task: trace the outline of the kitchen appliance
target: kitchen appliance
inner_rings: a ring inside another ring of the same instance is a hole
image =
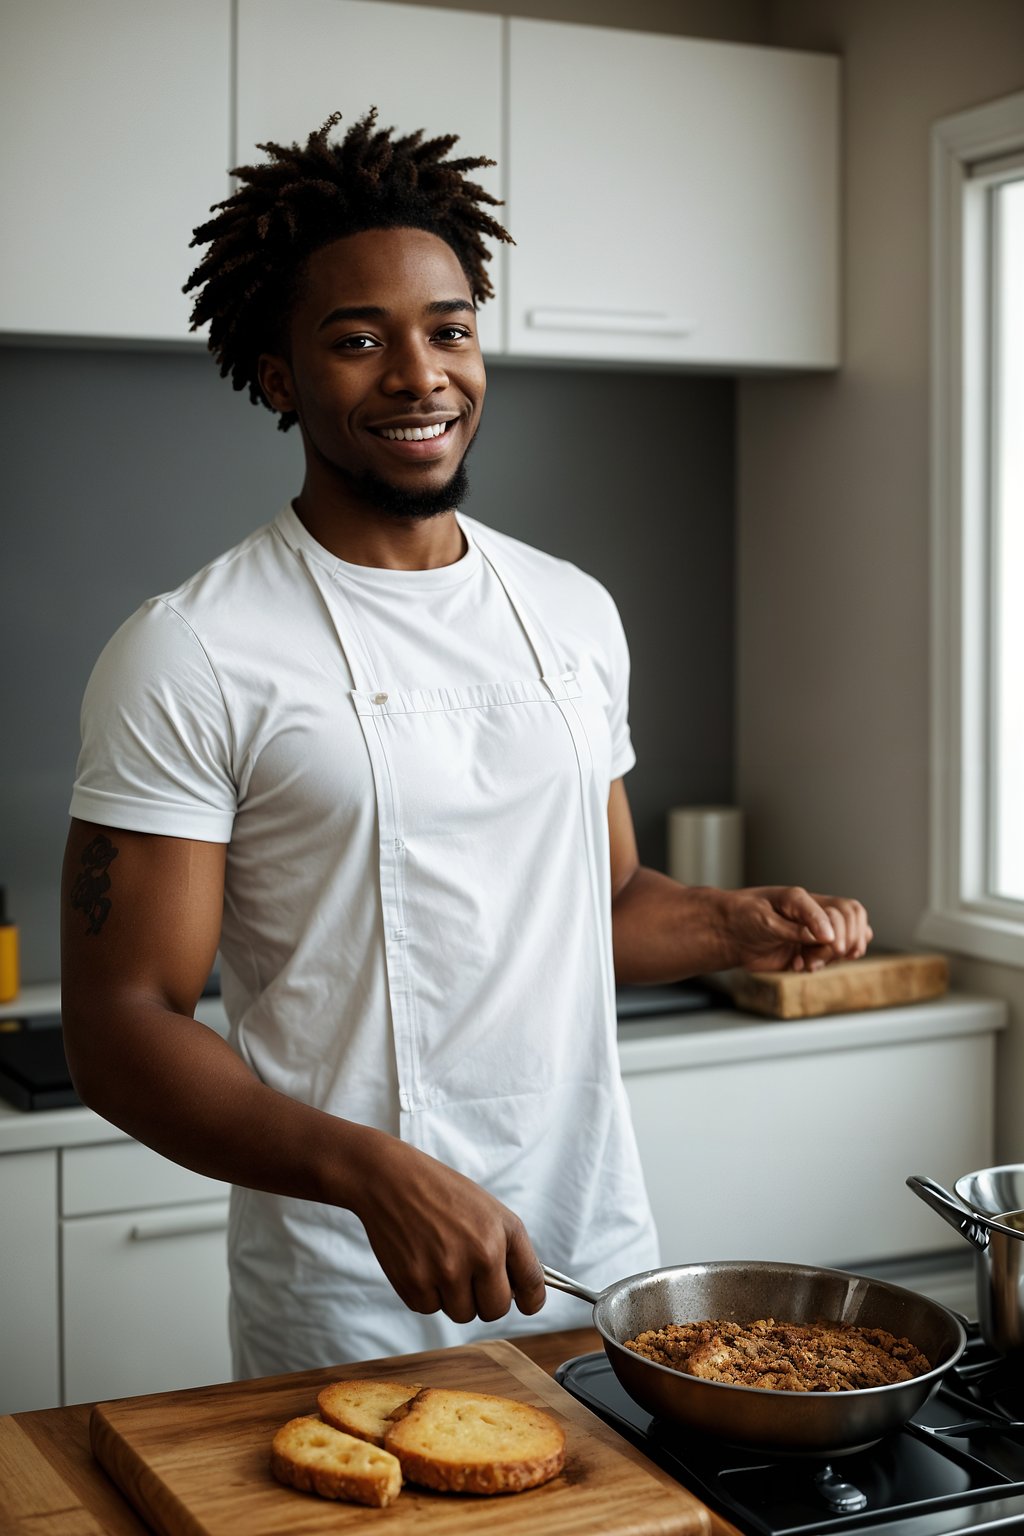
[[[701,981],[690,980],[683,982],[657,985],[623,985],[616,988],[616,1011],[618,1024],[635,1020],[729,1007],[731,1001],[720,991],[714,990]]]
[[[80,1105],[81,1101],[74,1090],[65,1055],[59,1013],[21,1018],[0,1019],[0,1096],[20,1110],[35,1111]]]
[[[936,1392],[902,1425],[865,1450],[826,1457],[770,1455],[656,1419],[631,1398],[616,1377],[604,1352],[579,1356],[558,1367],[556,1381],[747,1536],[978,1536],[978,1532],[1024,1530],[1024,1371],[986,1345],[977,1328],[969,1327],[967,1348],[942,1379]]]

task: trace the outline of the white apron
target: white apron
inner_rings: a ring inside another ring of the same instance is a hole
[[[400,678],[379,677],[341,583],[303,556],[337,633],[354,686],[350,692],[372,766],[379,837],[379,894],[383,929],[390,1018],[380,1020],[380,1096],[361,1090],[356,1118],[376,1124],[481,1184],[523,1219],[540,1260],[597,1288],[658,1263],[657,1243],[617,1063],[607,809],[611,750],[606,716],[563,665],[546,627],[513,588],[489,539],[475,536],[531,646],[537,671],[518,679],[464,687],[403,690]],[[542,1313],[464,1325],[408,1311],[392,1291],[355,1217],[334,1207],[236,1189],[231,1219],[232,1337],[236,1376],[246,1376],[441,1347],[480,1337],[588,1324],[590,1307],[551,1290]],[[318,1107],[346,1116],[343,1090]],[[338,998],[339,1029],[359,1000]]]

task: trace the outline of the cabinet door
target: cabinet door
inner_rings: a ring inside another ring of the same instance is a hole
[[[838,62],[825,56],[583,26],[515,19],[510,22],[508,226],[517,243],[508,260],[508,346],[511,354],[729,366],[834,366],[837,357],[837,206]]]
[[[193,228],[228,191],[230,48],[230,0],[88,0],[33,0],[4,7],[0,33],[4,84],[0,99],[0,130],[6,150],[0,169],[4,230],[0,263],[0,331],[16,337],[54,336],[163,341],[186,341],[190,303],[180,291],[197,261],[189,246]]]
[[[484,155],[500,162],[502,147],[502,20],[497,16],[367,0],[293,0],[285,7],[276,0],[238,0],[237,157],[241,164],[259,160],[255,147],[259,142],[302,142],[336,110],[345,114],[336,131],[340,135],[372,106],[379,108],[379,123],[406,133],[424,127],[428,138],[456,132],[461,138],[452,155]],[[492,353],[501,346],[500,307],[503,252],[492,245],[493,255],[489,270],[498,297],[481,308],[479,325],[482,346]],[[494,196],[502,196],[501,165],[472,174]]]
[[[177,1389],[231,1379],[227,1321],[226,1200],[130,1213],[65,1220],[62,1225],[65,1403]]]
[[[57,1152],[47,1150],[0,1155],[0,1360],[0,1414],[54,1407],[60,1402],[58,1344],[59,1334],[57,1241]]]
[[[665,1265],[723,1259],[745,1259],[853,1267],[877,1260],[907,1259],[948,1249],[963,1253],[968,1246],[904,1186],[907,1175],[921,1170],[949,1186],[963,1171],[992,1165],[995,1036],[975,1035],[666,1070],[623,1073]]]

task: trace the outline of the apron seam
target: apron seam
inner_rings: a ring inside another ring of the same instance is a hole
[[[562,701],[552,699],[550,695],[544,698],[488,701],[453,705],[445,705],[441,704],[415,708],[392,708],[387,705],[380,705],[372,711],[372,717],[378,719],[390,716],[398,717],[413,715],[439,713],[452,714],[475,709],[481,710],[532,705],[545,705]]]
[[[409,1030],[408,1049],[409,1077],[408,1093],[417,1099],[421,1093],[421,1056],[420,1047],[421,1031],[416,994],[412,984],[406,923],[407,908],[404,875],[404,838],[401,819],[401,803],[386,747],[381,737],[379,715],[372,715],[374,731],[386,779],[391,811],[390,859],[400,939],[385,932],[384,954],[386,968],[390,970],[394,944],[398,943],[402,978],[402,993]],[[401,1101],[406,1092],[402,1087],[402,1074],[399,1070],[399,1109],[405,1108]],[[393,1017],[394,1007],[389,990],[389,1001]],[[379,829],[378,840],[382,842]]]

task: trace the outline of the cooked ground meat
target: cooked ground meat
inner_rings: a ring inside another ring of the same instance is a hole
[[[907,1381],[932,1369],[930,1363],[907,1338],[898,1338],[881,1329],[841,1323],[785,1324],[770,1318],[744,1324],[725,1320],[712,1320],[645,1331],[624,1346],[656,1362],[703,1379],[772,1390],[829,1392],[855,1390]]]

